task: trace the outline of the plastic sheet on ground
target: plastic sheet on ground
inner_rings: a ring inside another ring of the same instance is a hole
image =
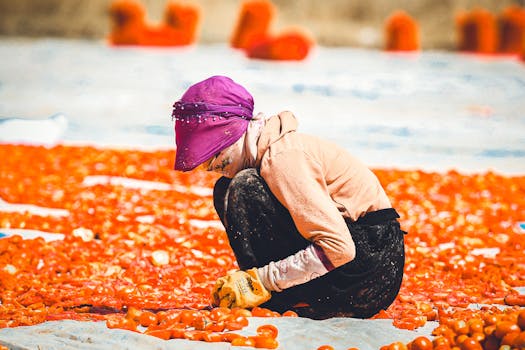
[[[139,147],[174,147],[173,127],[169,119],[171,103],[191,84],[213,74],[225,74],[246,85],[256,98],[256,110],[270,115],[284,109],[291,109],[299,118],[301,131],[315,133],[339,143],[371,166],[472,171],[493,171],[522,175],[525,171],[525,118],[525,65],[515,59],[433,52],[424,52],[414,55],[394,55],[372,50],[319,48],[308,61],[298,64],[279,64],[249,60],[224,45],[204,45],[185,49],[163,50],[123,49],[115,50],[97,42],[50,40],[25,41],[0,40],[0,54],[4,59],[0,68],[0,142],[51,144],[66,142]],[[163,340],[133,332],[107,328],[104,322],[81,322],[68,320],[48,322],[32,326],[0,329],[0,343],[12,349],[232,349],[229,343],[208,343],[183,340]],[[278,328],[280,349],[315,349],[326,343],[337,349],[356,347],[362,350],[376,349],[395,341],[408,342],[419,335],[429,335],[437,323],[431,322],[413,332],[395,328],[390,320],[333,319],[318,321],[301,318],[250,318],[250,326],[236,333],[252,335],[260,324],[275,324]],[[145,182],[120,182],[119,178],[90,177],[85,186],[116,180],[120,185],[144,188],[165,188],[162,184]],[[0,200],[1,210],[62,214],[49,208],[7,203]],[[193,192],[210,195],[194,187]],[[494,254],[489,249],[477,254]],[[4,230],[2,235],[11,235],[13,231]]]
[[[478,172],[490,169],[501,173],[518,174],[525,172],[525,145],[523,112],[525,108],[525,64],[514,57],[460,54],[448,52],[427,51],[411,54],[394,54],[375,50],[318,47],[306,61],[298,63],[269,62],[247,59],[242,53],[222,44],[169,49],[119,48],[108,47],[103,42],[53,39],[29,40],[0,39],[0,56],[4,58],[0,67],[0,142],[56,143],[63,142],[106,144],[136,147],[175,147],[173,125],[170,119],[172,103],[179,98],[189,85],[215,74],[228,75],[246,87],[255,98],[255,111],[271,115],[286,109],[298,116],[300,131],[314,134],[338,143],[371,166],[440,170],[455,169]]]
[[[154,349],[163,350],[175,349],[179,350],[200,349],[220,350],[225,349],[252,349],[254,348],[232,346],[228,343],[209,343],[175,339],[166,341],[153,337],[134,332],[117,329],[108,329],[104,322],[83,322],[67,320],[68,321],[53,321],[29,327],[23,327],[0,329],[0,344],[4,344],[15,350],[37,349],[42,350],[67,350],[71,349],[86,350],[92,349],[103,350],[127,349],[146,350]],[[369,320],[364,320],[349,318],[336,318],[320,321],[303,318],[264,318],[252,317],[248,327],[234,333],[249,335],[255,335],[257,327],[263,324],[274,324],[279,330],[278,340],[280,349],[316,349],[320,346],[327,344],[332,346],[336,349],[346,349],[350,347],[356,347],[361,350],[378,349],[383,345],[387,345],[395,341],[401,341],[407,343],[419,335],[429,336],[432,329],[438,325],[434,322],[428,322],[425,326],[414,331],[409,331],[396,328],[392,326],[392,321],[387,319]]]

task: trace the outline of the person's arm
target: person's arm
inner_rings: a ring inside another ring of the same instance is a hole
[[[265,287],[270,290],[278,291],[307,282],[314,278],[320,277],[333,269],[353,260],[355,256],[355,246],[345,221],[329,194],[325,181],[321,165],[302,151],[294,150],[272,156],[261,170],[261,174],[276,197],[289,211],[298,230],[304,237],[312,242],[310,246],[284,259],[270,263],[264,267],[258,268],[258,273]]]
[[[322,261],[318,254],[322,252],[312,244],[306,248],[284,259],[275,262],[271,262],[263,267],[257,269],[258,276],[266,289],[270,291],[275,291],[279,292],[283,290],[309,281],[325,274],[329,271]]]
[[[304,237],[312,242],[308,247],[281,260],[272,262],[260,268],[254,268],[244,271],[238,271],[218,279],[213,291],[213,304],[217,306],[232,307],[254,307],[267,301],[271,296],[269,291],[278,292],[296,285],[302,284],[321,276],[333,269],[353,260],[355,256],[355,246],[345,221],[329,194],[320,165],[302,152],[296,150],[278,155],[273,155],[271,160],[261,168],[261,174],[276,197],[289,211],[298,230]]]

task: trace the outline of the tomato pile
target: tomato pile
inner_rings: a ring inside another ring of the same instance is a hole
[[[265,308],[255,307],[251,311],[237,308],[231,309],[218,307],[211,310],[198,310],[180,309],[161,311],[155,313],[134,308],[128,309],[125,317],[119,314],[109,316],[106,322],[107,327],[139,331],[138,326],[147,327],[143,333],[166,340],[171,339],[183,339],[210,342],[228,342],[235,346],[248,346],[260,348],[274,349],[278,347],[277,337],[278,329],[270,324],[262,325],[257,328],[256,335],[246,336],[231,332],[240,330],[249,324],[247,317],[280,317],[281,315]],[[295,313],[289,312],[282,316],[297,317]]]
[[[432,340],[424,336],[417,337],[407,344],[397,342],[381,347],[381,350],[446,350],[450,349],[469,350],[498,350],[525,349],[525,309],[510,308],[502,310],[494,306],[485,306],[479,310],[465,309],[442,315],[440,319],[440,325],[431,332],[436,337]]]
[[[525,176],[505,177],[493,173],[465,175],[453,171],[443,174],[414,171],[408,172],[375,170],[401,217],[401,226],[410,233],[405,236],[406,254],[405,276],[399,296],[390,308],[376,316],[394,318],[394,324],[400,328],[411,329],[424,325],[427,320],[436,320],[440,309],[451,307],[463,308],[471,304],[503,304],[525,306],[513,287],[525,286],[525,235],[517,224],[525,219]]]
[[[25,228],[65,234],[64,240],[47,242],[42,238],[29,240],[16,236],[0,239],[0,327],[12,327],[59,319],[106,320],[109,327],[138,328],[142,314],[157,317],[144,330],[165,338],[170,327],[170,337],[201,338],[208,330],[183,317],[184,310],[193,310],[194,316],[216,330],[208,333],[229,334],[230,328],[218,326],[212,316],[215,310],[208,310],[210,291],[216,279],[237,267],[225,233],[218,225],[195,225],[204,220],[218,220],[213,208],[211,189],[218,175],[198,171],[183,173],[172,171],[175,150],[146,151],[87,147],[59,146],[52,147],[0,144],[0,199],[11,204],[29,204],[41,207],[67,210],[69,215],[46,216],[32,211],[20,212],[0,211],[0,228]],[[402,229],[407,230],[405,275],[399,296],[389,308],[377,314],[375,318],[390,318],[398,328],[415,329],[430,320],[438,320],[443,327],[465,318],[465,306],[475,303],[485,305],[508,304],[513,311],[525,305],[523,298],[512,287],[525,286],[525,236],[517,224],[525,220],[525,176],[502,176],[491,172],[467,175],[452,171],[444,173],[374,169],[401,218]],[[88,183],[86,178],[104,176],[152,182],[164,185],[157,188],[130,186],[112,182]],[[255,346],[255,336],[276,339],[258,334],[235,341]],[[236,310],[223,318],[246,317],[248,310]],[[480,319],[496,312],[490,308],[477,311]],[[161,318],[171,313],[169,326]],[[266,316],[279,316],[269,310]]]

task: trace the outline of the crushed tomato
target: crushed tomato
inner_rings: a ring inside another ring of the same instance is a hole
[[[62,319],[106,320],[108,326],[133,330],[146,326],[145,333],[165,339],[180,338],[208,341],[227,341],[241,345],[276,347],[277,343],[272,334],[263,333],[249,337],[236,336],[231,330],[246,325],[245,316],[274,317],[279,313],[260,308],[252,310],[201,310],[209,305],[209,296],[216,279],[237,267],[225,233],[218,225],[201,225],[202,221],[217,220],[210,192],[218,176],[205,172],[180,173],[173,171],[174,150],[145,151],[59,145],[54,147],[2,144],[0,148],[2,163],[0,170],[0,199],[10,204],[28,204],[40,207],[66,210],[69,215],[47,215],[29,210],[24,212],[0,211],[0,227],[31,229],[64,234],[64,240],[46,242],[43,238],[25,239],[15,236],[0,239],[0,327],[12,327]],[[518,333],[504,340],[521,344],[524,338],[511,323],[519,316],[506,316],[490,308],[467,312],[466,306],[473,303],[487,305],[508,304],[511,310],[519,310],[525,302],[512,287],[525,286],[524,235],[517,223],[525,220],[525,176],[504,176],[491,172],[467,175],[452,171],[440,173],[415,170],[373,169],[401,217],[401,228],[407,232],[405,275],[399,296],[389,308],[380,312],[375,318],[391,318],[396,327],[415,330],[430,320],[439,320],[443,339],[465,348],[476,348],[481,338],[500,343],[507,333]],[[144,181],[142,185],[111,182],[112,178]],[[89,183],[86,179],[98,176],[106,177],[106,182]],[[420,338],[414,347],[428,347],[428,341]],[[470,317],[481,321],[474,325],[467,324]],[[146,182],[160,185],[149,188]],[[283,316],[296,316],[290,311]]]

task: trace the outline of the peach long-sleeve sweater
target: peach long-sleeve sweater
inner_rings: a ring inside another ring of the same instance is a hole
[[[368,212],[392,207],[391,203],[376,176],[363,163],[335,144],[310,135],[297,132],[297,121],[291,112],[283,112],[266,120],[257,144],[256,167],[260,168],[260,173],[277,199],[288,209],[299,232],[313,244],[309,247],[293,256],[260,268],[258,272],[267,288],[278,291],[299,284],[304,283],[352,260],[355,256],[355,246],[345,220],[347,218],[354,221]]]

